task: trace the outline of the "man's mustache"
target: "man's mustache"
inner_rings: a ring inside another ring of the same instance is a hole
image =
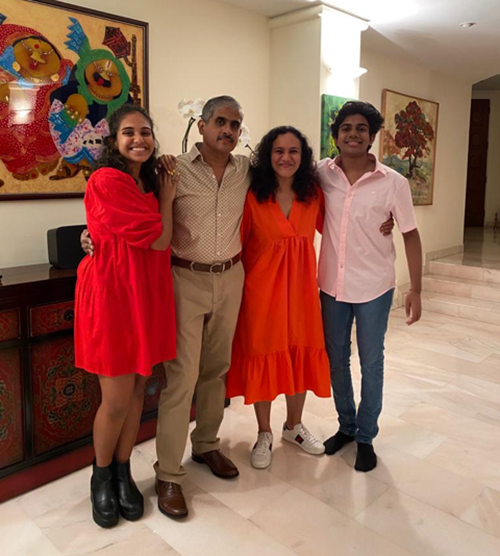
[[[232,136],[224,134],[223,134],[218,137],[218,140],[224,139],[231,140],[229,141],[234,142],[234,138]]]

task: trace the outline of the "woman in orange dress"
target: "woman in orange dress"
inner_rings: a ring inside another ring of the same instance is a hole
[[[302,415],[307,391],[311,390],[319,397],[331,397],[328,356],[325,349],[316,272],[316,255],[313,243],[316,229],[321,231],[324,211],[323,195],[317,184],[312,151],[302,133],[289,125],[270,130],[263,138],[252,158],[252,181],[245,205],[241,230],[245,276],[243,299],[233,345],[232,364],[227,376],[227,397],[244,396],[246,404],[254,404],[259,429],[258,438],[251,455],[251,463],[256,469],[270,466],[273,437],[270,424],[271,402],[280,394],[286,394],[287,417],[281,436],[311,454],[323,454],[325,448],[302,423]]]
[[[135,442],[141,418],[145,384],[155,364],[174,358],[176,337],[172,275],[170,271],[170,243],[172,232],[172,207],[176,186],[176,178],[157,172],[155,140],[151,118],[142,108],[125,104],[110,116],[110,133],[96,170],[90,177],[84,199],[88,226],[94,245],[93,257],[88,255],[80,262],[76,292],[75,353],[77,366],[98,375],[102,399],[94,421],[93,438],[96,457],[91,482],[91,497],[94,521],[102,527],[116,526],[120,513],[125,519],[135,520],[143,516],[143,498],[131,476],[129,459]]]

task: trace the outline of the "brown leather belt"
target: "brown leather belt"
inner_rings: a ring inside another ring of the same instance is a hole
[[[171,258],[171,264],[177,266],[189,269],[193,271],[209,272],[212,274],[219,274],[228,270],[241,260],[241,253],[239,253],[231,259],[223,262],[219,262],[211,264],[199,263],[193,261],[189,261],[173,256]]]

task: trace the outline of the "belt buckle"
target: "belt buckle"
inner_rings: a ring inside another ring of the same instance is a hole
[[[225,269],[225,263],[213,263],[212,265],[211,263],[209,270],[210,274],[221,274]],[[221,267],[221,270],[218,272],[214,270],[214,267],[216,267],[219,266]]]

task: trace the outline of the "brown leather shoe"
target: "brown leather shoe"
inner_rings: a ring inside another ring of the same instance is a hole
[[[207,464],[214,475],[223,479],[233,479],[240,475],[237,468],[231,460],[222,454],[220,450],[214,450],[200,454],[192,453],[192,460],[201,464]]]
[[[158,507],[161,513],[171,518],[176,519],[182,518],[188,516],[188,510],[182,490],[181,485],[173,482],[163,481],[156,478],[155,483],[155,489],[158,496]]]

